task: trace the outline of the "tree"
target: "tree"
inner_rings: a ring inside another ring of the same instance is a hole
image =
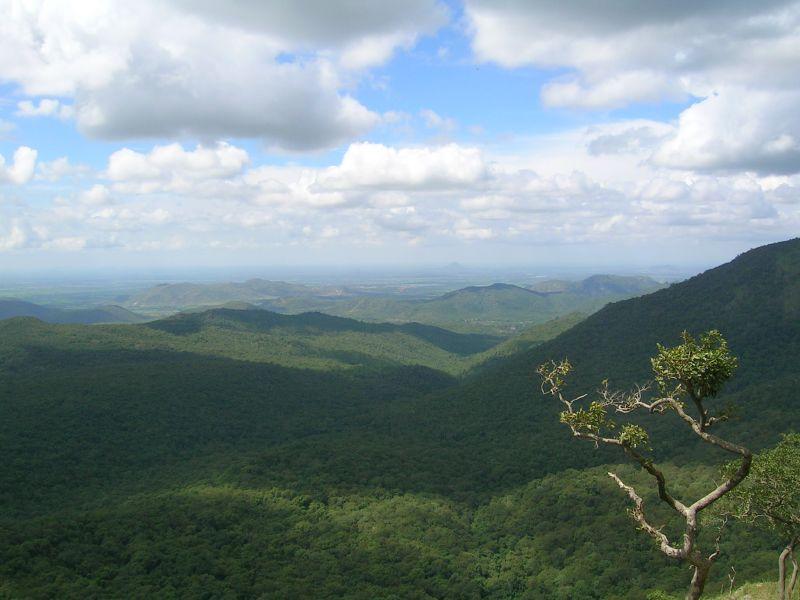
[[[699,514],[737,487],[748,476],[753,455],[746,447],[724,440],[708,431],[729,417],[725,411],[710,412],[707,402],[716,396],[735,370],[738,361],[730,353],[726,342],[718,331],[709,331],[697,340],[686,332],[682,334],[683,343],[671,349],[658,344],[657,354],[651,361],[657,387],[655,397],[648,398],[650,385],[638,386],[630,393],[609,390],[608,381],[603,382],[596,399],[585,408],[581,404],[588,395],[569,398],[564,395],[567,377],[573,368],[568,360],[552,361],[537,368],[542,380],[542,392],[557,399],[563,407],[560,418],[570,429],[573,437],[620,448],[654,479],[659,498],[684,520],[683,541],[674,544],[666,534],[648,520],[642,496],[613,472],[607,473],[634,503],[630,513],[640,528],[652,537],[666,556],[688,563],[694,571],[686,598],[692,600],[701,597],[709,571],[719,555],[719,536],[713,552],[707,554],[698,547]],[[660,415],[672,410],[704,442],[740,457],[738,465],[724,477],[720,483],[706,494],[690,503],[683,502],[670,493],[665,476],[649,455],[649,435],[642,426],[630,423],[618,427],[609,417],[609,413],[628,414],[641,410]]]
[[[791,599],[798,580],[798,560],[794,552],[800,549],[800,433],[786,434],[778,445],[755,456],[748,479],[727,497],[720,511],[749,524],[763,528],[775,533],[784,545],[778,559],[778,596],[780,600]],[[738,462],[731,462],[723,470],[723,476],[727,476],[739,468]],[[787,583],[786,576],[787,560],[791,560],[793,567],[792,575]]]

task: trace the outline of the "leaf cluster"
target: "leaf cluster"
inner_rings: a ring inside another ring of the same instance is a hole
[[[663,394],[685,393],[695,398],[702,399],[716,396],[721,390],[724,384],[733,374],[737,366],[737,359],[730,353],[727,342],[718,330],[711,330],[696,339],[685,330],[682,335],[683,344],[670,348],[657,344],[658,354],[650,360],[656,381]]]
[[[587,409],[580,408],[576,411],[562,411],[560,415],[561,422],[570,426],[577,432],[599,435],[604,428],[611,430],[615,429],[615,423],[608,418],[606,409],[601,402],[592,402]]]
[[[781,441],[774,447],[757,454],[754,458],[749,477],[731,493],[722,509],[742,521],[777,532],[784,537],[789,538],[800,536],[800,433],[790,433],[783,436]],[[733,472],[738,466],[738,462],[732,462],[723,467],[723,475]]]

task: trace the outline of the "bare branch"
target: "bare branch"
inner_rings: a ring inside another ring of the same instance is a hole
[[[659,529],[651,525],[647,520],[644,511],[644,500],[638,495],[633,487],[626,484],[614,473],[608,471],[608,474],[617,484],[626,493],[633,503],[634,507],[630,512],[634,519],[639,524],[640,528],[657,541],[662,552],[669,557],[679,559],[684,557],[683,550],[675,547],[671,545],[667,536]]]
[[[683,516],[687,515],[687,507],[668,493],[666,486],[666,480],[662,472],[654,465],[653,461],[646,458],[628,446],[623,446],[624,452],[637,462],[656,480],[659,498],[666,503],[677,512]]]

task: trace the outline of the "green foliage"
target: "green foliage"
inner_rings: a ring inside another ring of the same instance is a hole
[[[649,435],[641,426],[633,424],[626,424],[622,426],[618,439],[622,444],[632,448],[645,447],[649,444]]]
[[[613,429],[616,425],[607,419],[607,412],[604,406],[598,402],[591,402],[587,411],[581,407],[577,411],[571,412],[564,411],[560,415],[561,422],[571,426],[577,431],[581,433],[601,434],[603,428]]]
[[[678,600],[678,596],[668,594],[660,590],[649,592],[645,600]]]
[[[719,331],[713,330],[701,335],[698,342],[685,330],[682,335],[683,343],[670,349],[658,343],[658,355],[650,360],[656,380],[663,393],[672,394],[672,384],[677,383],[677,393],[686,393],[698,399],[717,396],[726,381],[732,376],[738,361],[730,352],[726,341]]]
[[[792,433],[784,435],[781,441],[774,447],[755,455],[748,478],[731,493],[719,510],[726,512],[747,523],[773,531],[782,543],[788,543],[800,536],[800,434]],[[738,466],[736,462],[725,465],[723,473],[733,472]]]

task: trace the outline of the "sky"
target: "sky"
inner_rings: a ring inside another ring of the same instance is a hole
[[[604,0],[403,0],[238,0],[40,1],[0,0],[0,270],[278,265],[445,264],[624,265],[715,264],[761,244],[797,237],[800,219],[800,3],[775,0]]]

